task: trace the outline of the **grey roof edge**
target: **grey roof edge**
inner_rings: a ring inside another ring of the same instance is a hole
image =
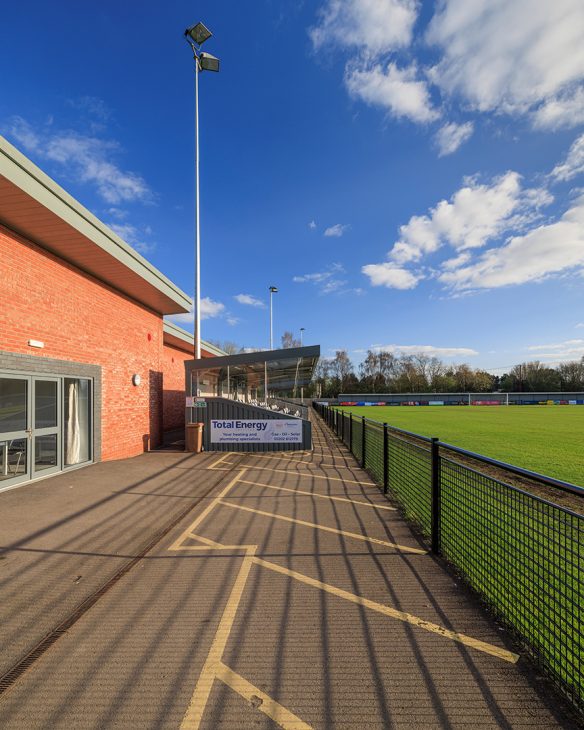
[[[224,355],[213,360],[211,364],[203,359],[189,362],[186,363],[187,368],[196,370],[212,367],[223,367],[229,365],[245,365],[260,361],[264,361],[268,362],[272,360],[302,358],[320,358],[320,346],[317,345],[298,347],[240,353],[230,355]]]
[[[86,208],[68,193],[0,134],[0,173],[13,183],[79,232],[172,300],[185,312],[189,311],[192,304],[191,298]]]
[[[173,336],[192,346],[194,342],[194,335],[191,333],[170,321],[164,320],[163,323],[163,333]],[[202,340],[201,343],[202,348],[216,356],[226,356],[227,353],[207,341]]]

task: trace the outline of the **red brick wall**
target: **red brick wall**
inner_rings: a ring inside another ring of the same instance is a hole
[[[161,374],[164,368],[162,319],[159,315],[33,244],[0,226],[0,350],[98,365],[102,366],[102,458],[106,460],[133,456],[143,451],[145,440],[149,440],[151,446],[157,445],[161,437],[162,415]],[[165,373],[168,383],[174,384],[180,369],[184,382],[184,368],[175,356],[176,372],[172,369]],[[46,346],[41,350],[29,347],[28,339],[42,340]],[[141,375],[141,386],[133,386],[131,380],[134,373]]]
[[[192,359],[193,355],[175,347],[165,344],[163,348],[163,363],[164,381],[163,404],[163,427],[165,431],[176,429],[184,427],[185,421],[185,374],[184,361]]]
[[[193,358],[193,347],[186,343],[180,349],[165,342],[163,349],[162,369],[164,374],[163,399],[163,430],[166,431],[184,428],[185,422],[185,371],[184,362]],[[215,356],[201,347],[201,357],[206,358]]]

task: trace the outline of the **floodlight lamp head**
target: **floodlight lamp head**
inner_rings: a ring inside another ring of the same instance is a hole
[[[202,52],[200,53],[199,62],[201,71],[209,71],[218,72],[220,65],[220,60],[216,57],[208,53]]]
[[[200,22],[186,29],[184,33],[185,36],[188,40],[190,38],[193,42],[199,46],[201,45],[213,35],[206,27],[203,23]]]
[[[276,293],[278,292],[278,288],[274,286],[270,286],[269,289],[270,292],[272,293]]]

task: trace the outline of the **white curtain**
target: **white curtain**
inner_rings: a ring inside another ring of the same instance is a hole
[[[65,460],[68,465],[81,463],[81,439],[79,417],[79,382],[70,382],[68,388],[68,408],[66,428],[66,453]]]

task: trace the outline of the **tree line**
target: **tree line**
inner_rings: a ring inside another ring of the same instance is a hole
[[[584,359],[562,363],[555,367],[536,361],[520,363],[511,368],[508,373],[498,376],[479,368],[473,368],[467,364],[447,364],[437,357],[419,353],[397,355],[389,351],[368,351],[364,361],[355,368],[346,350],[338,350],[333,358],[322,358],[316,369],[311,389],[315,397],[333,397],[341,393],[384,393],[513,392],[584,391]]]

